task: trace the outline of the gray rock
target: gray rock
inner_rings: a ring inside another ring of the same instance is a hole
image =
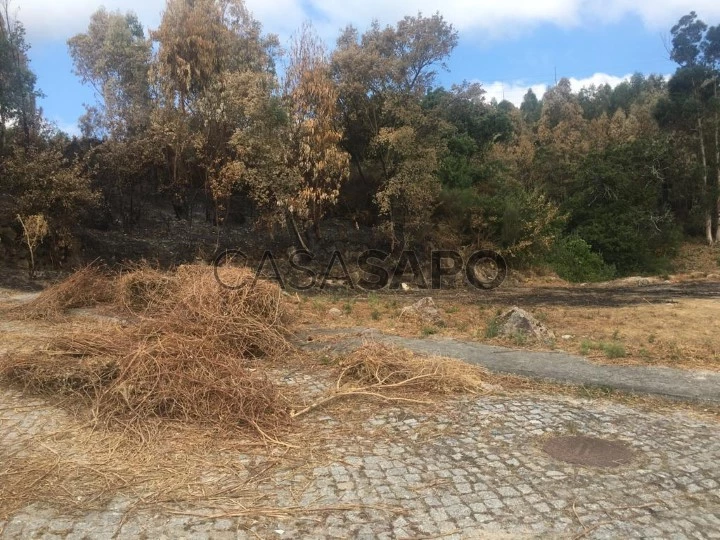
[[[532,315],[524,310],[514,306],[500,316],[499,322],[500,326],[500,334],[506,336],[511,336],[522,335],[546,342],[555,339],[554,333],[541,323]]]
[[[407,316],[417,318],[423,321],[428,322],[437,326],[444,326],[445,322],[440,311],[431,297],[425,297],[414,304],[404,307],[401,312],[400,316],[405,317]]]

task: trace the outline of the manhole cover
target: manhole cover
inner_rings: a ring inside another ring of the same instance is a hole
[[[599,467],[615,467],[630,463],[634,457],[634,453],[623,442],[609,441],[597,438],[585,436],[560,436],[549,439],[542,448],[549,455],[557,459],[568,463]]]

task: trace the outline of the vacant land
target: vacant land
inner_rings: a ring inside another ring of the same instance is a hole
[[[554,286],[546,284],[505,287],[490,291],[425,291],[355,294],[346,291],[310,297],[298,297],[306,325],[365,326],[405,336],[445,336],[528,349],[555,349],[585,355],[597,362],[626,363],[720,370],[720,335],[716,323],[720,318],[720,282],[712,280],[693,281],[686,278],[673,282],[645,279],[592,286]],[[492,325],[498,316],[513,305],[529,311],[556,334],[556,339],[550,344],[537,343],[519,336],[504,338],[497,335]],[[402,309],[425,296],[432,296],[441,312],[445,325],[440,325],[401,316]],[[341,310],[342,316],[330,318],[327,312],[334,307]]]
[[[0,298],[0,435],[0,535],[12,538],[46,534],[132,537],[157,534],[248,537],[313,536],[465,537],[472,534],[516,537],[705,533],[720,530],[720,516],[716,511],[720,441],[717,437],[717,408],[554,385],[490,373],[458,361],[418,356],[404,350],[370,342],[331,356],[293,347],[294,340],[310,327],[357,324],[415,337],[439,334],[532,348],[530,342],[505,342],[488,334],[498,310],[515,303],[528,308],[557,334],[555,347],[584,348],[584,343],[620,343],[626,350],[625,357],[608,359],[601,344],[586,351],[601,361],[637,361],[632,344],[645,340],[658,357],[652,362],[670,362],[661,352],[671,330],[685,352],[699,343],[696,362],[684,357],[675,365],[713,367],[700,359],[704,338],[703,318],[716,318],[718,283],[709,281],[622,287],[509,287],[489,292],[447,291],[434,295],[446,324],[433,326],[401,316],[401,308],[424,296],[422,291],[361,295],[348,292],[301,296],[285,294],[272,285],[250,288],[251,274],[239,273],[242,288],[226,298],[207,267],[189,266],[171,274],[140,267],[116,278],[87,269],[40,294],[17,288],[4,290]],[[557,461],[543,450],[545,441],[555,436],[587,435],[621,443],[632,452],[633,465],[605,470]],[[341,314],[328,317],[332,306]]]

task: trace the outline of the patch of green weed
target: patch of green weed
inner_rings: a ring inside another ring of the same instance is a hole
[[[485,337],[489,339],[495,338],[499,335],[500,329],[500,325],[499,318],[496,316],[491,318],[488,322],[485,333]]]
[[[611,359],[622,358],[626,356],[626,351],[624,345],[621,343],[615,342],[610,343],[601,343],[600,348],[604,353],[607,358]]]

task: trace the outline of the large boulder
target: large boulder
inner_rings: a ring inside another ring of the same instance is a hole
[[[500,315],[498,322],[499,326],[499,334],[505,336],[514,336],[521,335],[539,340],[539,341],[548,342],[555,339],[554,333],[541,323],[530,313],[515,306]]]

